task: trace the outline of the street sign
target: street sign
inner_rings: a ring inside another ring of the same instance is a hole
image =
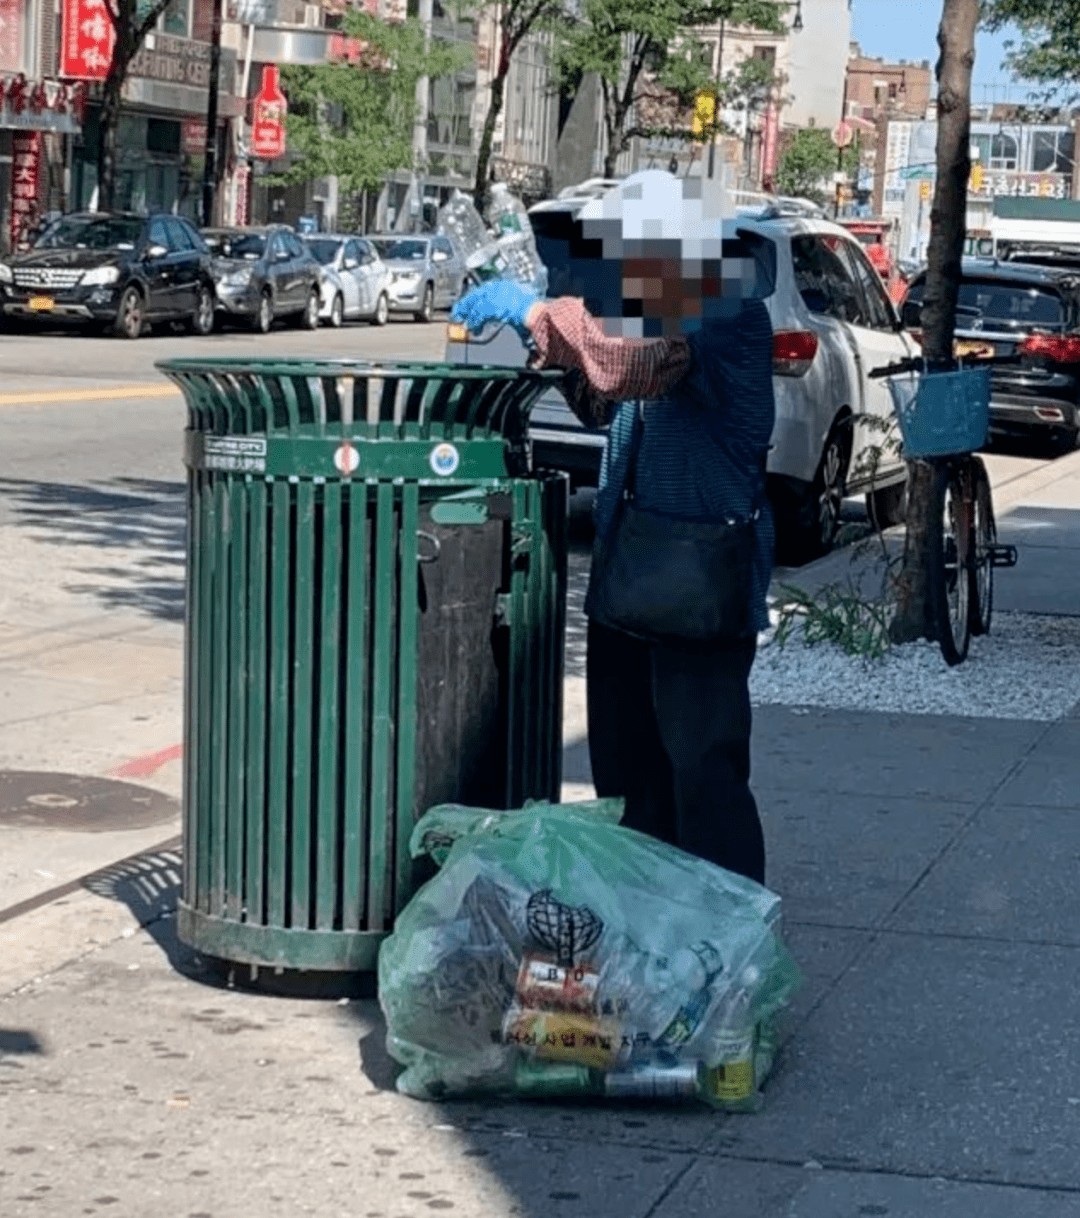
[[[899,177],[903,180],[910,180],[931,179],[936,176],[934,168],[922,165],[917,165],[899,169]]]
[[[831,135],[832,141],[836,147],[843,148],[849,146],[854,138],[854,127],[846,121],[842,121],[833,128]]]
[[[252,156],[261,159],[273,160],[284,155],[286,144],[284,120],[287,107],[286,99],[280,89],[277,65],[264,65],[262,72],[262,84],[253,104],[253,117],[250,147]]]

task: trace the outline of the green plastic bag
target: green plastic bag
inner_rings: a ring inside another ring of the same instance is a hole
[[[490,1094],[699,1098],[729,1110],[753,1110],[775,1050],[771,1021],[798,985],[798,971],[776,933],[781,900],[767,888],[620,825],[621,799],[569,805],[532,804],[518,811],[500,812],[446,805],[432,809],[417,823],[411,843],[412,856],[430,855],[441,869],[411,900],[379,952],[379,997],[388,1024],[388,1052],[406,1067],[396,1083],[400,1091],[421,1098]]]

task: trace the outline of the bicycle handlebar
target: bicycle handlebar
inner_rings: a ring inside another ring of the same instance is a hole
[[[875,379],[911,372],[926,372],[925,360],[921,358],[911,358],[872,369],[868,372],[868,378]],[[973,358],[961,366],[968,368],[990,366],[1011,365],[1020,364],[1020,355],[1013,355]]]

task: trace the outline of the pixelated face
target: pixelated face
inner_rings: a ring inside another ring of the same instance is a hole
[[[770,244],[747,232],[735,233],[733,221],[724,222],[720,200],[704,199],[701,179],[679,179],[656,170],[635,175],[580,211],[568,244],[574,270],[570,294],[581,295],[609,333],[629,337],[647,337],[691,332],[711,317],[731,316],[748,299],[760,299],[773,291],[775,273],[763,248]],[[596,272],[588,272],[590,260]]]

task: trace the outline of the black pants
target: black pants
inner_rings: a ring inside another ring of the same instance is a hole
[[[763,834],[754,798],[749,789],[751,712],[747,681],[757,645],[753,638],[702,652],[650,645],[590,622],[588,631],[587,686],[589,747],[594,783],[599,797],[625,797],[627,809],[622,823],[763,884],[765,865]]]

